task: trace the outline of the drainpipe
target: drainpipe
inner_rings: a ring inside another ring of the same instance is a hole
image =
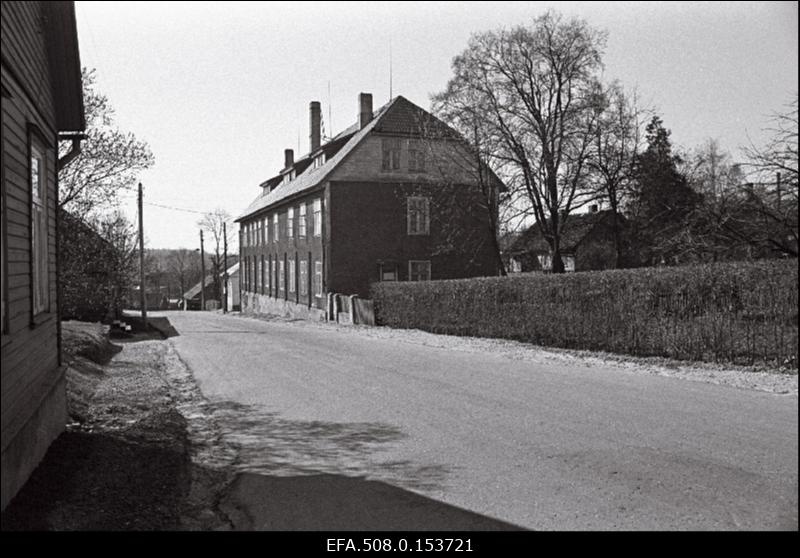
[[[60,216],[58,194],[59,185],[58,180],[58,173],[71,162],[80,154],[81,150],[80,142],[88,136],[82,133],[59,133],[57,137],[56,147],[58,145],[58,141],[72,139],[72,146],[70,151],[58,160],[56,178],[56,209],[55,216],[56,228],[55,232],[56,238],[56,267],[55,271],[56,281],[56,326],[57,340],[58,366],[63,366],[62,353],[62,344],[61,304],[63,297],[61,278],[61,256],[59,247],[60,243]]]

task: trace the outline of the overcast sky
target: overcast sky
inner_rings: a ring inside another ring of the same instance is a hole
[[[356,120],[358,92],[373,92],[376,108],[389,99],[389,51],[393,62],[393,95],[401,95],[427,109],[430,95],[443,89],[450,76],[450,60],[465,49],[470,33],[523,24],[552,7],[568,16],[576,15],[608,33],[604,75],[638,91],[643,103],[658,110],[676,145],[690,148],[714,137],[737,157],[740,146],[762,139],[767,115],[782,108],[796,93],[798,78],[798,6],[796,2],[321,2],[78,2],[77,9],[82,65],[97,69],[97,90],[110,97],[119,126],[149,143],[157,164],[141,176],[145,189],[145,230],[149,248],[199,246],[197,220],[201,215],[178,209],[204,212],[221,206],[236,218],[259,192],[258,184],[280,170],[285,147],[308,151],[308,102],[321,100],[326,128],[339,131]],[[136,208],[131,202],[125,207],[132,218]]]

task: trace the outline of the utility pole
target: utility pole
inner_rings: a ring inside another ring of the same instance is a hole
[[[200,239],[201,273],[201,281],[200,283],[201,289],[200,293],[201,297],[201,310],[205,310],[205,272],[204,249],[204,244],[203,231],[201,228],[200,233]]]
[[[143,216],[143,188],[140,181],[138,184],[138,213],[139,235],[139,252],[140,274],[140,294],[141,316],[145,330],[147,329],[147,314],[146,305],[145,282],[144,251]]]
[[[223,279],[224,283],[223,292],[224,290],[223,299],[223,313],[227,313],[229,311],[228,304],[228,280],[227,243],[227,239],[226,224],[227,223],[223,222]]]

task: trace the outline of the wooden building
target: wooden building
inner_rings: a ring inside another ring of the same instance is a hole
[[[42,458],[51,442],[63,431],[66,421],[65,380],[60,358],[57,237],[57,171],[77,154],[85,126],[76,22],[73,2],[2,1],[2,278],[2,508],[6,506]],[[72,141],[71,150],[59,159],[58,145],[60,140]]]
[[[560,244],[562,260],[566,272],[612,269],[616,267],[616,252],[614,240],[614,226],[615,214],[610,210],[600,210],[593,204],[588,213],[578,214],[571,214],[563,224]],[[510,272],[524,272],[535,271],[550,272],[552,268],[552,256],[550,246],[537,223],[523,231],[507,251]],[[621,233],[627,230],[625,218],[616,215],[617,226]]]
[[[372,95],[359,94],[356,123],[323,143],[319,102],[310,103],[309,153],[295,160],[293,150],[286,149],[283,169],[260,185],[262,192],[237,220],[240,224],[242,311],[321,316],[330,292],[368,297],[370,284],[379,281],[431,280],[496,275],[500,266],[491,212],[496,212],[496,191],[504,187],[457,133],[429,113],[400,96],[373,112]]]

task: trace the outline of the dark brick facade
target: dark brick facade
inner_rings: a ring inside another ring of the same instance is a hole
[[[497,260],[492,248],[491,232],[485,216],[483,222],[475,216],[465,216],[453,211],[451,205],[459,202],[463,205],[469,205],[470,187],[402,182],[343,182],[331,184],[331,196],[330,289],[336,292],[368,297],[370,284],[380,280],[379,273],[382,267],[396,266],[399,281],[409,280],[409,261],[430,261],[431,280],[497,275]],[[430,200],[430,234],[410,235],[407,229],[407,199],[410,195],[426,197]],[[437,196],[436,187],[461,190],[443,199]]]

